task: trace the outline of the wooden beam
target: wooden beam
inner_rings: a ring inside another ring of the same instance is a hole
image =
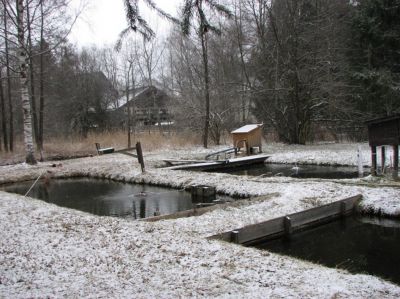
[[[171,166],[174,165],[182,165],[191,164],[202,163],[206,163],[210,161],[204,160],[186,160],[168,159],[164,159],[163,161],[167,163],[167,164]]]
[[[145,172],[145,167],[144,163],[143,154],[141,146],[141,143],[139,142],[136,143],[136,148],[138,161],[141,166],[142,173]]]
[[[132,151],[137,149],[134,147],[128,147],[130,148],[121,149],[114,152],[115,153],[124,153],[128,151]]]
[[[117,153],[119,153],[122,154],[136,158],[138,157],[138,156],[132,153],[130,153],[121,151]]]

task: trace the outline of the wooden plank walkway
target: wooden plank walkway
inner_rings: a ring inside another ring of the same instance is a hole
[[[248,226],[238,229],[213,236],[212,239],[219,239],[230,242],[234,242],[239,244],[250,245],[264,240],[287,236],[294,232],[299,231],[326,223],[339,218],[347,216],[353,213],[362,197],[362,195],[358,195],[348,198],[300,212],[276,218],[257,224]]]
[[[261,154],[262,155],[247,156],[245,157],[229,159],[224,161],[213,161],[207,162],[197,163],[167,167],[167,169],[178,170],[195,170],[199,171],[212,170],[224,169],[244,166],[249,165],[265,163],[263,162],[270,156]]]

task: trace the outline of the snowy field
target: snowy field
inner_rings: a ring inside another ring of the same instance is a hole
[[[229,298],[400,298],[400,286],[369,275],[352,275],[343,270],[333,269],[268,252],[205,238],[212,235],[359,194],[363,195],[362,210],[392,216],[400,216],[400,184],[386,179],[370,178],[346,180],[298,179],[283,177],[262,178],[237,176],[226,174],[176,171],[160,168],[163,159],[203,159],[206,154],[217,149],[192,148],[179,150],[169,149],[145,153],[146,173],[141,174],[139,164],[130,157],[117,154],[70,160],[58,163],[46,162],[33,166],[22,164],[0,167],[0,184],[33,179],[49,171],[52,177],[90,176],[128,182],[145,183],[172,187],[181,189],[194,184],[214,185],[219,193],[240,196],[252,196],[240,206],[218,209],[200,216],[151,223],[95,216],[45,203],[36,199],[0,192],[0,298],[61,297],[136,298],[218,297]],[[273,162],[356,165],[358,145],[362,148],[364,165],[369,166],[369,147],[365,144],[332,144],[305,146],[289,146],[274,144],[264,146],[264,152],[272,156],[268,159]]]

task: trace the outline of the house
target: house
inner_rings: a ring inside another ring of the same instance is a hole
[[[107,110],[113,127],[125,127],[127,122],[128,109],[130,109],[131,121],[134,126],[146,126],[166,123],[170,124],[172,119],[169,108],[170,98],[167,93],[157,86],[152,85],[150,86],[144,86],[129,90],[128,95],[124,94],[121,96],[114,102],[110,104]]]

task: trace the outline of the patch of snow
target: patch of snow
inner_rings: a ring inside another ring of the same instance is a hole
[[[249,125],[246,125],[241,127],[237,129],[232,131],[231,133],[235,134],[236,133],[248,133],[262,126],[263,125],[257,124],[253,124]]]
[[[214,185],[219,193],[253,198],[243,200],[242,204],[218,209],[196,217],[160,221],[155,223],[89,215],[85,213],[60,207],[27,197],[0,192],[0,228],[2,235],[0,242],[0,297],[10,298],[31,297],[129,297],[152,298],[200,297],[305,298],[367,298],[399,298],[400,287],[370,275],[352,275],[343,270],[329,268],[281,255],[205,238],[213,235],[359,194],[363,194],[362,209],[392,216],[400,215],[400,187],[398,183],[369,178],[338,181],[310,179],[305,180],[281,177],[268,178],[237,176],[227,174],[178,171],[156,168],[164,158],[201,159],[207,154],[218,149],[187,149],[156,151],[145,154],[146,172],[142,174],[136,160],[123,155],[115,154],[63,161],[59,167],[52,167],[51,163],[44,162],[34,166],[23,164],[0,167],[0,184],[11,182],[36,179],[40,174],[50,171],[52,177],[88,176],[135,183],[144,183],[168,186],[181,189],[194,184]],[[266,148],[276,160],[309,161],[352,165],[353,155],[356,162],[356,145],[323,145],[299,147],[271,145]],[[332,154],[340,148],[342,152],[336,156]]]

